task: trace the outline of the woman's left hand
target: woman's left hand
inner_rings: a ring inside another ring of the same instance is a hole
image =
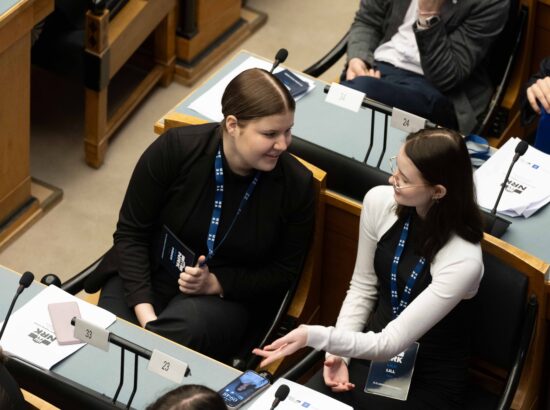
[[[262,349],[256,348],[253,351],[254,354],[266,358],[260,363],[260,367],[264,367],[279,359],[287,356],[306,346],[308,335],[307,326],[301,326],[282,337],[276,340],[271,344],[266,346]]]
[[[222,294],[223,291],[219,282],[214,274],[210,272],[204,255],[201,255],[196,266],[192,267],[187,266],[181,274],[178,280],[179,289],[182,293],[200,295]]]

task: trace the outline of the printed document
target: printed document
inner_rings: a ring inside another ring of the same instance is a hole
[[[249,410],[263,410],[271,408],[272,403],[275,398],[275,393],[281,384],[285,384],[290,388],[288,397],[277,406],[277,410],[324,410],[328,409],[333,410],[353,410],[351,407],[319,392],[313,390],[307,387],[283,378],[280,378],[254,401],[251,405],[244,407]]]
[[[226,87],[232,79],[245,70],[253,68],[260,68],[269,71],[272,66],[271,62],[251,56],[234,69],[217,83],[190,104],[189,108],[210,119],[218,122],[224,119],[221,109],[221,98]],[[307,91],[296,98],[298,100],[305,95],[315,87],[314,81],[298,73],[294,73],[302,80],[308,83],[309,87]],[[275,73],[285,69],[280,66],[275,69]]]
[[[519,216],[529,217],[550,201],[550,160],[550,155],[543,153],[530,145],[525,154],[521,156],[514,166],[498,207],[497,211],[503,214],[514,217]],[[520,139],[516,138],[511,138],[474,173],[478,204],[487,209],[493,208],[503,181],[514,156],[516,147]]]
[[[58,345],[48,311],[48,304],[53,303],[76,301],[83,319],[105,329],[117,320],[115,315],[97,306],[93,305],[70,294],[51,284],[15,312],[11,317],[2,338],[2,348],[11,355],[19,357],[44,369],[50,369],[57,363],[75,352],[85,345],[85,343],[66,345]]]

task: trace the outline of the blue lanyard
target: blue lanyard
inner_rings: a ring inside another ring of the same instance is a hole
[[[394,257],[392,262],[391,273],[391,296],[393,319],[397,318],[401,312],[405,309],[409,302],[411,291],[415,283],[418,276],[424,268],[426,261],[424,257],[421,257],[412,272],[406,284],[401,301],[400,302],[398,297],[397,276],[397,268],[408,236],[411,217],[410,214],[403,227],[401,234],[400,239],[396,248]]]
[[[239,207],[228,229],[223,237],[215,247],[216,236],[220,221],[223,202],[224,180],[223,167],[223,163],[221,151],[221,147],[219,147],[215,159],[214,166],[216,187],[214,205],[207,238],[207,242],[208,254],[206,260],[212,259],[215,253],[225,240],[254,190],[257,184],[261,174],[258,170],[252,181],[249,185],[239,205]]]

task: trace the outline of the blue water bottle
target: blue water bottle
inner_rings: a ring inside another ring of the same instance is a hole
[[[541,109],[541,115],[540,117],[535,140],[534,147],[550,155],[550,113],[546,112],[542,107]]]

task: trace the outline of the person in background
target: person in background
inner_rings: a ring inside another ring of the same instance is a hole
[[[528,81],[525,86],[526,91],[522,101],[522,121],[524,125],[531,123],[535,118],[537,114],[541,115],[541,106],[548,113],[550,113],[550,56],[541,61],[539,72],[533,75]]]
[[[301,326],[262,349],[253,352],[263,357],[262,367],[307,345],[327,352],[324,368],[308,385],[360,409],[459,409],[465,392],[472,318],[475,314],[470,299],[476,295],[484,271],[480,243],[483,236],[481,216],[475,198],[472,169],[464,140],[457,132],[445,129],[425,129],[409,135],[392,164],[391,186],[379,186],[372,189],[365,196],[361,213],[358,249],[354,272],[335,327]],[[400,360],[402,352],[416,349],[415,342],[419,343],[407,401],[402,401],[363,392],[372,362],[390,363]]]
[[[470,133],[485,110],[492,94],[491,81],[482,63],[494,41],[505,25],[508,16],[509,2],[497,0],[399,0],[362,0],[350,30],[347,51],[347,65],[344,73],[343,84],[366,93],[367,97],[424,117],[440,125],[459,130],[466,134]]]
[[[198,385],[182,385],[164,394],[153,403],[148,406],[146,410],[228,410],[220,395],[206,386]]]
[[[297,279],[309,247],[314,221],[313,175],[301,163],[287,152],[294,120],[295,101],[279,80],[264,70],[250,69],[239,74],[227,85],[221,102],[224,118],[222,122],[171,129],[155,140],[139,159],[132,176],[122,205],[114,237],[114,245],[84,286],[90,293],[102,288],[99,305],[129,321],[218,360],[227,361],[240,350],[247,324],[267,325],[285,294]],[[173,274],[162,261],[165,227],[196,256],[196,262],[187,261],[184,269]]]

